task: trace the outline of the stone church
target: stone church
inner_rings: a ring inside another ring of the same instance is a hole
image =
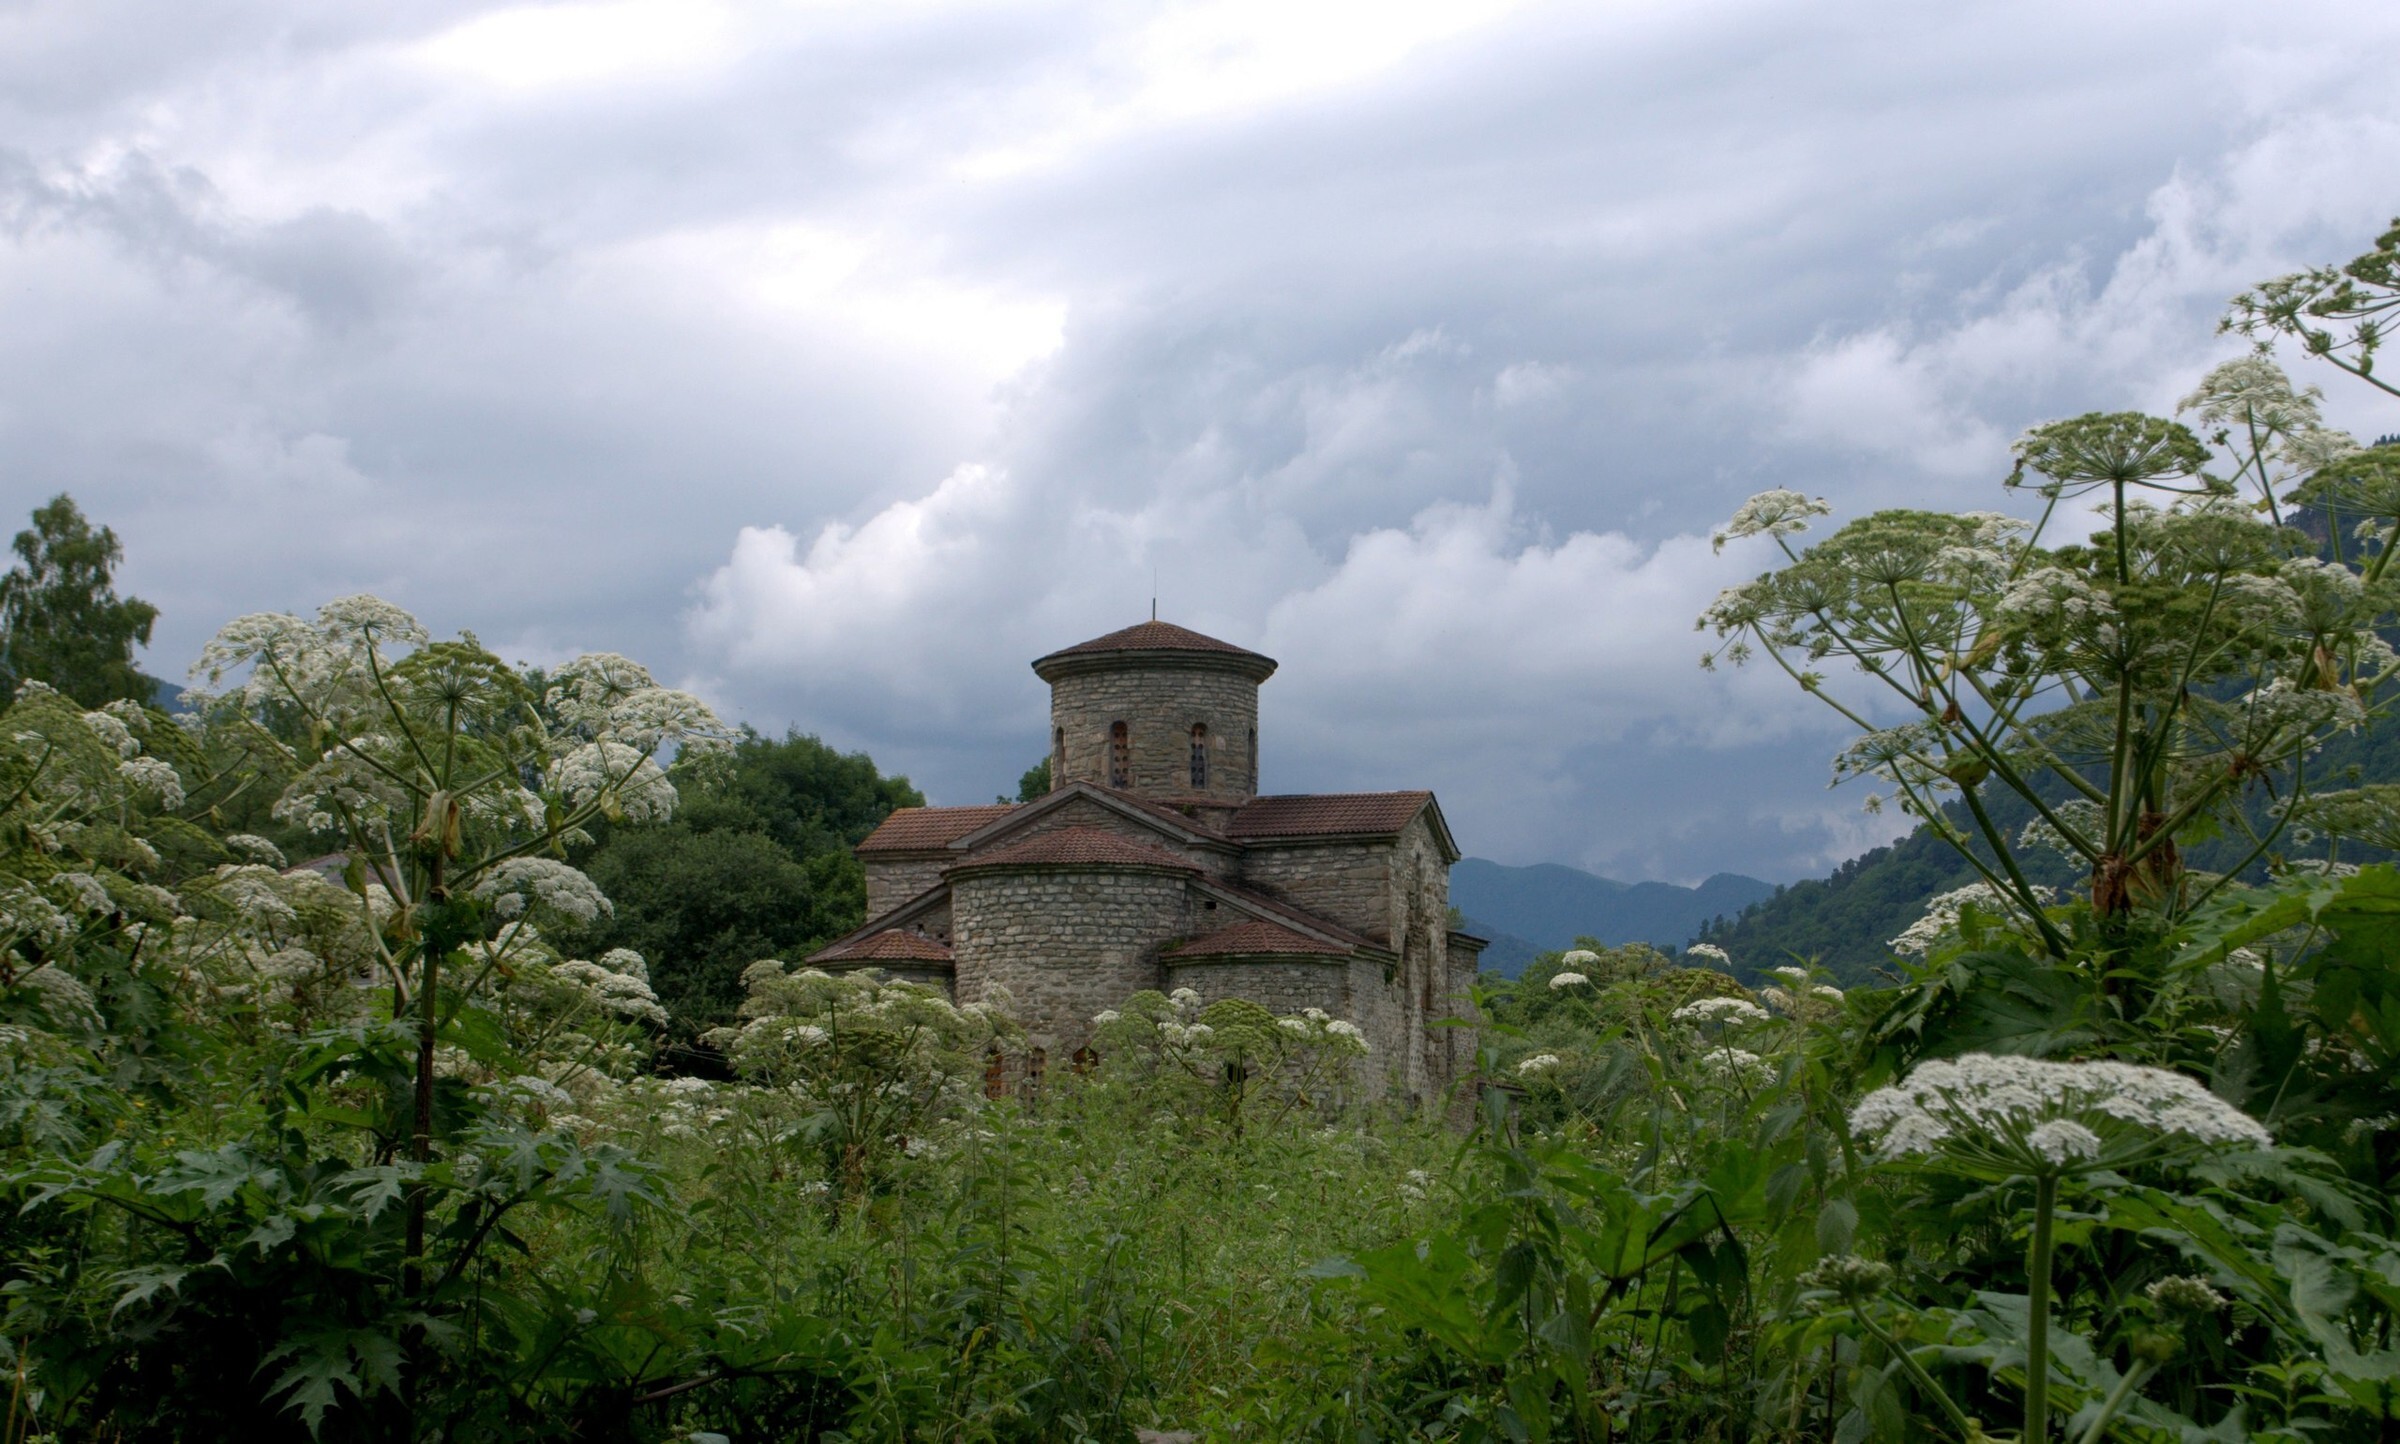
[[[857,847],[866,874],[868,923],[808,959],[827,970],[864,967],[946,988],[963,1003],[997,983],[1009,990],[1038,1059],[1069,1059],[1091,1039],[1093,1016],[1143,989],[1194,988],[1205,1000],[1243,996],[1282,1014],[1313,1006],[1358,1025],[1368,1042],[1370,1081],[1429,1102],[1473,1066],[1474,1033],[1438,1023],[1461,1015],[1484,941],[1448,928],[1447,871],[1460,854],[1430,791],[1259,796],[1259,688],[1277,669],[1272,658],[1155,619],[1046,655],[1031,665],[1051,689],[1050,793],[1031,803],[900,809]]]

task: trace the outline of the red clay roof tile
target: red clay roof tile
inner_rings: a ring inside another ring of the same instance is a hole
[[[1048,654],[1054,657],[1110,652],[1156,650],[1208,651],[1256,657],[1260,654],[1171,623],[1149,620]]]
[[[1016,803],[972,806],[903,808],[892,812],[877,829],[857,846],[858,853],[889,851],[937,850],[1015,810]]]
[[[1226,835],[1236,839],[1305,836],[1384,836],[1398,833],[1433,800],[1427,790],[1379,793],[1260,796],[1247,803],[1231,818]]]
[[[1199,871],[1194,864],[1167,851],[1127,839],[1115,833],[1095,827],[1063,827],[1010,846],[971,855],[952,868],[951,872],[974,868],[1018,866],[1134,866],[1167,867],[1185,871]]]
[[[1352,950],[1341,944],[1308,936],[1271,922],[1254,920],[1239,923],[1166,950],[1165,956],[1177,957],[1287,955],[1347,956]]]
[[[903,929],[888,929],[851,944],[827,949],[813,955],[811,961],[909,961],[950,962],[953,956],[950,948],[940,941]]]

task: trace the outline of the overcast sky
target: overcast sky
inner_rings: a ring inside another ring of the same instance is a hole
[[[1433,3],[611,3],[342,5],[287,0],[42,0],[0,5],[0,499],[13,517],[63,488],[125,540],[121,585],[164,608],[148,666],[176,677],[224,619],[369,590],[523,661],[622,650],[768,732],[794,725],[870,753],[945,804],[987,801],[1044,751],[1046,698],[1027,660],[1147,615],[1155,576],[1161,615],[1280,658],[1264,696],[1264,784],[1275,791],[1434,787],[1467,851],[1509,862],[1562,861],[1627,879],[1814,875],[1890,833],[1825,779],[1840,734],[1775,677],[1701,673],[1692,617],[1764,556],[1707,547],[1708,527],[1771,484],[1827,495],[1844,517],[1889,504],[1997,505],[2008,440],[2029,423],[2094,408],[2167,409],[2230,345],[2212,332],[2225,297],[2258,278],[2361,251],[2400,205],[2400,5],[2353,3]],[[2400,416],[2327,375],[2334,419],[2373,436]]]

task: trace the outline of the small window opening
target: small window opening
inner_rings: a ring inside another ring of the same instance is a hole
[[[1125,788],[1131,785],[1130,751],[1128,723],[1118,720],[1111,725],[1109,745],[1109,780],[1112,787]]]
[[[1209,768],[1207,729],[1205,724],[1193,724],[1190,736],[1189,771],[1190,784],[1197,790],[1208,786]]]
[[[1072,1056],[1072,1067],[1075,1074],[1081,1077],[1089,1077],[1096,1071],[1100,1061],[1100,1054],[1088,1044],[1077,1049]]]
[[[998,1100],[1007,1094],[1006,1065],[1004,1055],[997,1047],[986,1052],[984,1081],[987,1099]]]
[[[1054,728],[1054,735],[1050,773],[1052,791],[1065,784],[1066,756],[1066,746],[1065,731],[1063,727]]]
[[[1253,726],[1247,732],[1247,758],[1250,788],[1254,793],[1259,785],[1259,767],[1257,730]]]

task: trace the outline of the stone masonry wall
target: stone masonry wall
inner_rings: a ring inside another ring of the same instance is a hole
[[[1171,961],[1166,965],[1166,985],[1169,989],[1191,987],[1207,1003],[1234,996],[1256,1002],[1279,1015],[1299,1012],[1314,1006],[1336,1017],[1356,1021],[1348,994],[1347,960],[1339,958],[1262,959]]]
[[[940,881],[941,870],[958,860],[954,854],[945,853],[937,856],[896,858],[888,860],[870,855],[861,859],[866,885],[866,918],[872,919],[920,894]]]
[[[1118,721],[1127,723],[1131,777],[1126,789],[1153,798],[1204,795],[1238,801],[1256,794],[1255,738],[1258,719],[1258,684],[1231,670],[1130,664],[1121,667],[1061,677],[1052,686],[1054,788],[1074,779],[1110,786],[1111,726]],[[1207,786],[1195,789],[1190,782],[1190,732],[1195,723],[1206,725],[1209,762]],[[1063,767],[1057,762],[1056,736],[1063,729]]]
[[[994,983],[1008,988],[1032,1046],[1044,1047],[1052,1059],[1062,1059],[1090,1039],[1092,1016],[1164,981],[1157,950],[1164,941],[1190,932],[1184,878],[1168,872],[1044,869],[965,873],[952,879],[952,937],[959,1001],[976,1002]]]
[[[1354,1011],[1349,1015],[1365,1035],[1369,1048],[1367,1071],[1376,1081],[1378,1093],[1406,1098],[1407,1023],[1401,1003],[1404,996],[1395,971],[1387,978],[1385,964],[1378,960],[1357,958],[1348,961],[1345,990]]]
[[[1402,1010],[1408,1032],[1406,1064],[1401,1076],[1404,1091],[1423,1101],[1432,1101],[1446,1089],[1453,1075],[1449,1032],[1431,1026],[1436,1020],[1451,1016],[1456,1006],[1447,956],[1447,866],[1427,819],[1421,814],[1399,835],[1390,857],[1391,905],[1395,922],[1394,941],[1401,956],[1398,980],[1404,990]]]
[[[1362,982],[1376,991],[1382,988],[1378,968],[1342,958],[1257,958],[1167,964],[1167,988],[1191,987],[1207,1003],[1231,996],[1251,1000],[1279,1015],[1297,1013],[1313,1007],[1358,1025],[1368,1044],[1367,1054],[1350,1073],[1348,1084],[1371,1098],[1387,1094],[1386,1067],[1390,1054],[1390,1039],[1379,1035],[1372,1022],[1373,1002],[1357,995]]]
[[[1242,881],[1287,902],[1378,941],[1390,939],[1396,920],[1390,843],[1331,840],[1322,842],[1246,846],[1242,862]]]

